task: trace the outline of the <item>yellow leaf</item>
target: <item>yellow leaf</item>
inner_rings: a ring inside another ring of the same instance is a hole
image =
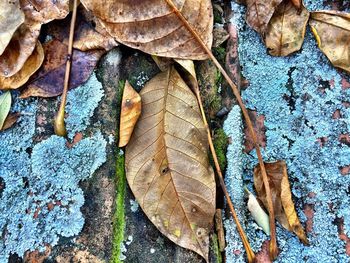
[[[126,175],[130,186],[138,202],[148,217],[159,230],[172,241],[181,246],[196,252],[208,261],[209,233],[212,227],[215,210],[215,180],[213,171],[209,164],[207,134],[196,99],[194,95],[175,69],[171,67],[166,71],[160,73],[147,83],[140,93],[142,100],[142,112],[126,150]]]
[[[312,12],[309,23],[315,36],[319,46],[322,51],[328,58],[334,66],[345,70],[350,72],[350,14],[336,11],[320,11],[316,12]]]

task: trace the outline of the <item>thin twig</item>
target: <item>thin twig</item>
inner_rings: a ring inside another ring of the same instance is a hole
[[[73,41],[74,39],[74,32],[77,10],[78,1],[74,0],[73,6],[73,10],[72,15],[70,27],[69,38],[68,49],[66,65],[64,82],[64,86],[59,109],[55,119],[54,128],[56,135],[62,136],[66,136],[67,132],[65,126],[64,118],[65,116],[65,108],[67,99],[67,95],[69,83],[70,74],[72,61]]]
[[[276,259],[278,252],[276,238],[275,219],[272,200],[271,192],[265,167],[257,137],[247,110],[243,102],[239,91],[237,87],[233,82],[209,49],[198,34],[192,27],[187,20],[177,8],[173,3],[172,0],[165,0],[172,9],[176,15],[182,22],[187,29],[195,38],[209,57],[214,63],[226,80],[232,89],[233,92],[241,109],[249,131],[250,132],[257,155],[262,175],[267,198],[271,236],[270,245],[270,259]],[[226,189],[222,175],[219,175],[220,183],[225,193]],[[212,154],[216,152],[212,144],[210,139],[209,144],[212,149],[213,147]],[[208,134],[208,139],[211,138],[210,131]]]

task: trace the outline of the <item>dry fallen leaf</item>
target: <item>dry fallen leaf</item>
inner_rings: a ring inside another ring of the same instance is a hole
[[[39,69],[44,60],[44,52],[41,43],[38,41],[35,49],[23,66],[16,74],[12,76],[7,78],[2,76],[0,76],[0,90],[3,89],[15,89],[20,87],[26,83],[30,77],[32,75]]]
[[[291,0],[291,1],[296,8],[299,9],[302,7],[302,0]]]
[[[119,147],[123,147],[127,145],[129,141],[135,126],[139,117],[141,113],[141,97],[133,88],[128,81],[126,81],[123,93],[120,118],[120,124],[119,143]]]
[[[283,161],[277,161],[272,163],[265,163],[265,167],[267,173],[272,196],[273,205],[276,219],[283,227],[290,231],[294,232],[304,244],[308,244],[308,241],[306,235],[295,210],[294,204],[292,200],[292,196],[289,183],[286,163]],[[258,164],[254,170],[254,185],[259,199],[263,204],[267,208],[266,194],[262,179],[260,166]]]
[[[283,0],[246,0],[247,10],[246,16],[246,20],[249,26],[250,26],[255,30],[264,36],[265,32],[266,32],[268,24],[275,11],[278,6],[282,1]]]
[[[67,46],[55,39],[49,42],[48,42],[43,45],[45,57],[42,67],[30,78],[26,86],[26,88],[21,94],[20,98],[26,98],[31,96],[50,97],[58,96],[62,93],[66,63],[67,51]],[[104,52],[103,50],[95,50],[86,52],[82,52],[78,50],[74,50],[72,58],[72,67],[70,77],[70,88],[74,88],[85,82],[90,76],[100,58]]]
[[[307,24],[309,17],[309,12],[303,5],[300,10],[296,8],[290,0],[284,0],[278,7],[275,12],[268,25],[267,31],[265,37],[266,46],[269,50],[269,53],[274,56],[286,56],[296,51],[300,50],[303,43]]]
[[[309,23],[316,38],[319,46],[323,53],[325,54],[335,67],[338,67],[347,71],[350,72],[350,14],[336,11],[320,11],[318,12],[312,12]]]
[[[12,36],[18,27],[23,23],[25,18],[24,15],[23,11],[20,9],[19,0],[4,0],[0,1],[0,55],[2,54],[9,43],[12,37]]]
[[[2,128],[0,128],[0,131],[3,131],[8,129],[12,127],[17,121],[20,116],[20,113],[10,113],[5,120],[3,124]]]
[[[101,2],[93,0],[81,0],[82,4],[96,16],[99,18],[102,24],[111,35],[118,41],[133,48],[139,49],[147,53],[158,56],[191,59],[206,59],[207,55],[178,18],[164,0],[134,0],[130,1],[120,0],[109,0]],[[210,48],[212,44],[212,38],[213,18],[211,0],[178,0],[173,2],[182,12],[192,26],[201,36],[206,45]]]
[[[82,51],[86,51],[96,49],[104,49],[107,51],[118,45],[114,38],[106,32],[98,32],[91,21],[85,20],[89,18],[86,16],[87,12],[81,9],[83,8],[79,8],[74,33],[74,37],[73,48],[78,49]],[[62,20],[58,21],[55,21],[49,24],[48,30],[50,34],[65,44],[68,45],[70,23],[70,18]]]
[[[0,57],[0,76],[9,77],[17,73],[22,67],[35,48],[40,31],[41,25],[55,19],[63,19],[69,12],[69,0],[59,0],[55,1],[49,0],[20,0],[20,5],[25,15],[25,21],[17,30],[14,34],[12,39],[3,53]]]
[[[12,101],[11,94],[8,90],[0,95],[0,129],[2,129],[5,121],[9,113]]]
[[[130,187],[143,210],[156,227],[166,236],[175,243],[198,253],[208,261],[209,233],[212,227],[215,210],[215,181],[213,171],[209,164],[207,134],[196,99],[194,95],[172,66],[168,71],[159,74],[147,83],[140,93],[142,100],[142,113],[126,150],[126,174]]]

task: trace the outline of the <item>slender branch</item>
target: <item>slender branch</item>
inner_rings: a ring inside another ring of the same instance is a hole
[[[64,120],[65,114],[65,108],[67,99],[67,95],[69,83],[70,74],[72,61],[73,41],[74,37],[74,31],[77,12],[77,10],[78,0],[74,0],[73,6],[73,10],[72,15],[70,27],[69,38],[68,49],[66,65],[64,82],[64,86],[59,109],[55,119],[54,128],[56,135],[62,136],[66,136],[67,132],[65,126]]]
[[[173,3],[172,0],[165,0],[169,6],[173,9],[173,11],[176,15],[182,22],[187,29],[195,38],[209,57],[214,63],[226,80],[232,89],[233,92],[241,109],[249,131],[251,135],[258,159],[261,170],[263,181],[266,192],[268,206],[270,229],[271,233],[270,248],[270,259],[276,259],[278,252],[276,238],[275,217],[273,208],[272,197],[267,175],[265,167],[257,137],[247,110],[243,102],[239,91],[237,87],[230,78],[226,72],[214,56],[211,51],[206,45],[198,34],[188,22],[186,18],[182,14]],[[219,177],[221,185],[224,185],[223,178]],[[224,193],[225,191],[223,187]],[[209,142],[210,145],[210,139]]]

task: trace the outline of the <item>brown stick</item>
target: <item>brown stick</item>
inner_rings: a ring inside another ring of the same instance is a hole
[[[195,38],[209,57],[214,63],[226,80],[232,89],[233,92],[241,109],[246,122],[247,126],[252,138],[254,146],[255,147],[261,171],[266,192],[267,199],[270,224],[271,237],[270,244],[270,258],[273,259],[277,258],[278,251],[276,239],[275,218],[273,208],[271,192],[265,167],[259,145],[257,140],[257,136],[254,129],[247,110],[243,102],[238,89],[236,85],[232,81],[226,72],[217,60],[198,34],[187,21],[187,20],[177,8],[173,3],[172,0],[165,0],[172,9],[177,16],[182,22],[187,29]],[[221,187],[224,183],[222,176],[223,175],[219,176]],[[208,144],[213,147],[210,139]],[[226,189],[223,186],[224,193]],[[215,152],[214,148],[211,152]]]
[[[71,20],[69,36],[68,50],[67,57],[66,67],[65,71],[64,86],[60,105],[59,110],[56,116],[54,124],[54,128],[56,135],[62,136],[66,136],[67,132],[65,126],[64,120],[65,114],[65,108],[67,99],[67,95],[69,83],[70,74],[72,61],[73,41],[74,37],[74,31],[77,12],[77,0],[74,0],[73,7],[72,17]]]

